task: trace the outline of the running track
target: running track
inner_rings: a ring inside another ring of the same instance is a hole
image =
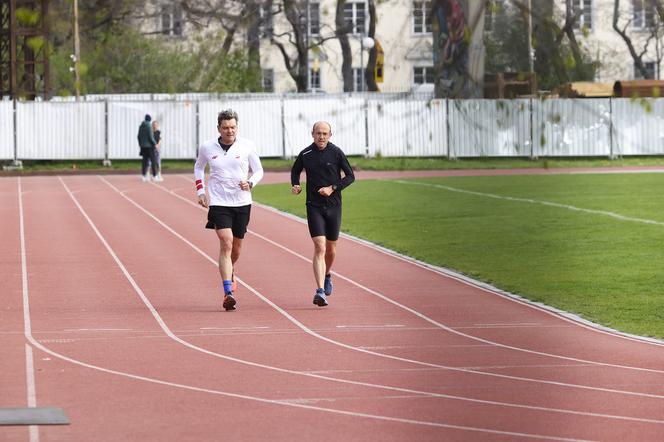
[[[169,175],[161,185],[141,183],[137,176],[0,177],[0,279],[2,298],[0,313],[0,407],[62,407],[71,421],[70,426],[0,426],[1,441],[209,441],[228,440],[405,441],[598,440],[639,441],[664,439],[664,346],[594,329],[464,280],[404,259],[349,238],[340,239],[331,306],[322,309],[311,304],[313,281],[310,259],[312,248],[304,223],[258,205],[253,208],[250,229],[238,268],[240,287],[236,312],[222,312],[216,264],[218,249],[215,234],[202,228],[206,212],[194,204],[191,176]],[[267,175],[266,182],[283,180],[283,175]]]

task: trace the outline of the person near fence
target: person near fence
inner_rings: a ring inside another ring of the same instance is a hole
[[[234,267],[241,253],[243,239],[246,233],[249,221],[252,201],[251,190],[263,178],[263,169],[254,143],[248,139],[237,136],[238,126],[238,114],[229,108],[219,113],[217,118],[219,137],[201,145],[194,168],[196,190],[199,204],[208,210],[208,214],[206,228],[215,230],[220,244],[220,250],[218,266],[222,281],[224,294],[222,305],[225,310],[235,310],[237,285],[234,273]],[[209,164],[209,173],[206,196],[205,174],[205,166]]]
[[[137,137],[140,150],[140,154],[142,157],[142,179],[145,183],[149,180],[148,173],[148,168],[149,166],[153,180],[157,181],[157,161],[155,155],[156,150],[155,146],[157,144],[152,130],[151,121],[151,116],[146,114],[143,122],[140,124]]]
[[[162,147],[161,138],[161,132],[159,128],[159,122],[153,119],[152,124],[153,135],[156,142],[155,149],[155,155],[157,162],[157,170],[156,181],[163,181],[161,170],[162,170],[161,163],[161,151]]]
[[[331,125],[323,120],[314,124],[312,131],[313,143],[300,152],[291,169],[291,192],[296,195],[301,194],[300,177],[303,168],[306,176],[306,202],[308,229],[314,245],[313,272],[317,288],[312,302],[319,307],[328,306],[328,298],[332,293],[331,269],[336,255],[336,248],[340,230],[342,214],[342,200],[341,191],[354,182],[354,174],[346,156],[341,149],[329,141],[332,134]]]

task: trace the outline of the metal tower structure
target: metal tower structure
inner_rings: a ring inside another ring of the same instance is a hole
[[[40,97],[47,99],[50,93],[48,45],[48,0],[0,0],[0,99],[7,96],[13,99],[21,98],[31,100]]]

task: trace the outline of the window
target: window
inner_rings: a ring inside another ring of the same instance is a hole
[[[433,67],[430,66],[426,67],[413,67],[413,84],[417,85],[424,84],[434,84],[434,72]]]
[[[264,38],[268,38],[272,36],[273,26],[273,19],[274,13],[266,9],[265,5],[260,5],[259,10],[259,22],[260,36]]]
[[[592,29],[592,0],[572,0],[573,8],[573,12],[575,16],[577,16],[574,26],[575,29],[581,29],[583,28]]]
[[[648,75],[647,79],[658,79],[659,77],[658,67],[656,62],[643,62],[645,68]],[[637,79],[645,79],[645,78],[635,64],[634,67],[634,78]]]
[[[352,34],[360,34],[364,35],[366,32],[366,2],[351,1],[344,4],[344,23],[348,28],[348,32]]]
[[[262,69],[262,75],[261,80],[262,90],[265,92],[274,92],[274,69]]]
[[[162,10],[161,19],[161,31],[163,35],[180,36],[183,34],[183,15],[181,7],[179,4],[165,6]]]
[[[364,75],[365,69],[363,68],[352,68],[353,82],[353,91],[359,92],[360,91],[367,91],[366,79]]]
[[[632,23],[635,28],[654,28],[656,25],[656,19],[657,15],[653,0],[632,0],[633,12],[633,21]]]
[[[317,91],[321,90],[321,79],[320,70],[316,70],[310,69],[309,72],[309,90],[313,92],[313,91]]]
[[[309,15],[308,19],[309,33],[310,36],[320,36],[320,4],[317,2],[309,2]]]
[[[416,34],[423,34],[432,32],[431,18],[430,12],[431,8],[431,1],[413,1],[413,32]]]

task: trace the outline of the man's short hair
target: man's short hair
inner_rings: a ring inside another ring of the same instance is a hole
[[[227,110],[222,110],[218,115],[218,126],[220,126],[222,121],[225,120],[230,120],[235,119],[237,123],[238,121],[238,116],[236,112],[234,110],[230,109],[225,109]]]

